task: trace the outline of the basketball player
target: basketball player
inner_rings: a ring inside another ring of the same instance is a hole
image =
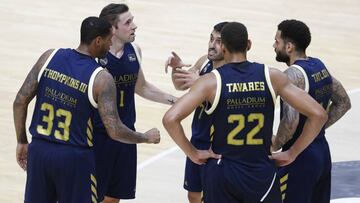
[[[115,80],[117,95],[116,100],[118,113],[123,123],[130,129],[135,130],[134,124],[136,119],[135,104],[135,93],[147,99],[166,104],[172,104],[177,98],[160,90],[146,80],[140,64],[141,58],[141,51],[139,47],[132,43],[135,39],[135,31],[137,27],[134,23],[134,18],[126,4],[109,4],[103,8],[100,14],[100,18],[107,20],[112,26],[114,30],[114,34],[111,47],[105,58],[100,60],[101,65],[109,71]],[[98,182],[99,200],[105,203],[114,202],[118,202],[122,199],[135,199],[136,178],[137,156],[137,146],[133,144],[115,142],[109,138],[99,115],[95,121],[95,134],[97,135],[95,148],[96,164]]]
[[[284,20],[279,24],[275,39],[274,47],[277,61],[286,63],[289,67],[285,72],[288,76],[290,81],[298,87],[306,91],[325,109],[329,108],[328,116],[329,120],[321,130],[314,141],[301,153],[293,163],[287,166],[280,167],[279,172],[281,179],[281,190],[284,203],[330,203],[331,181],[331,157],[329,147],[325,135],[325,130],[339,119],[350,109],[351,105],[350,100],[342,84],[331,75],[321,60],[306,55],[306,49],[310,43],[311,39],[310,31],[307,25],[300,21],[296,20]],[[298,138],[304,127],[304,124],[307,119],[306,115],[300,114],[285,102],[282,102],[282,117],[274,144],[275,150],[282,146],[284,150],[288,150]]]
[[[110,74],[99,67],[94,58],[105,56],[111,44],[112,26],[104,20],[96,17],[88,17],[81,24],[81,43],[77,49],[66,49],[48,50],[38,60],[30,72],[18,93],[14,102],[14,119],[18,143],[16,152],[18,164],[27,172],[27,179],[25,195],[25,202],[47,203],[58,202],[97,202],[96,181],[94,174],[94,160],[92,148],[93,144],[93,128],[92,119],[97,107],[112,139],[129,143],[158,143],[160,138],[158,129],[153,129],[144,134],[134,132],[123,125],[116,111],[115,96],[115,85]],[[25,124],[28,105],[35,95],[37,97],[31,124],[29,130],[32,135],[32,141],[28,148],[28,143],[25,128]]]
[[[275,100],[278,94],[286,101],[309,118],[306,122],[304,130],[298,140],[289,150],[272,155],[271,157],[280,166],[286,165],[292,162],[300,152],[308,146],[315,137],[327,119],[326,113],[321,106],[302,90],[291,84],[286,75],[277,69],[269,68],[265,65],[247,61],[246,55],[251,46],[246,27],[242,23],[233,22],[227,24],[221,31],[221,45],[224,55],[224,59],[227,64],[218,68],[198,79],[188,92],[176,102],[164,116],[163,121],[165,127],[173,139],[193,162],[199,164],[204,164],[204,199],[206,203],[219,202],[225,202],[229,203],[236,202],[248,203],[253,202],[268,202],[277,203],[281,202],[280,190],[276,178],[276,168],[273,160],[269,159],[273,122]],[[213,104],[205,111],[211,115],[215,131],[212,143],[212,150],[198,150],[187,140],[180,122],[205,100]]]
[[[180,69],[185,66],[186,66],[177,54],[173,52],[173,56],[169,58],[166,64],[166,68],[171,65],[172,68],[172,80],[176,89],[181,90],[185,90],[192,86],[197,79],[202,76],[223,65],[224,65],[224,60],[222,51],[220,47],[221,41],[221,30],[228,22],[222,22],[215,25],[211,33],[208,45],[208,54],[200,57],[193,67],[188,70]],[[204,112],[206,104],[206,102],[196,108],[192,123],[192,136],[190,141],[197,149],[204,150],[210,148],[210,136],[211,120],[209,116]],[[202,198],[201,199],[202,185],[201,178],[202,166],[194,163],[187,157],[186,162],[184,183],[184,187],[188,192],[188,199],[190,203],[200,203]]]

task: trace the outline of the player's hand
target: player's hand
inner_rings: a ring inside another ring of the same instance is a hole
[[[172,54],[165,63],[165,73],[168,73],[168,68],[169,66],[174,69],[179,68],[185,67],[189,67],[192,65],[190,64],[184,64],[180,57],[174,52],[171,52]]]
[[[192,161],[193,162],[199,165],[205,164],[206,162],[209,158],[220,159],[222,155],[216,154],[210,149],[208,150],[196,150],[196,151],[193,157],[189,157]]]
[[[269,158],[274,160],[277,166],[285,166],[291,164],[296,158],[296,156],[292,155],[288,149],[287,151],[281,152],[272,153],[272,154]]]
[[[160,142],[160,133],[158,129],[157,128],[153,128],[148,131],[144,133],[147,138],[147,143],[159,144],[158,143]]]
[[[182,84],[180,88],[183,89],[187,89],[191,87],[200,76],[199,77],[199,72],[198,70],[194,72],[192,71],[180,69],[176,69],[176,70],[173,74],[173,78],[175,82],[180,83]]]
[[[27,167],[27,162],[28,148],[28,144],[19,144],[18,142],[16,149],[16,156],[17,162],[22,169],[26,171]]]

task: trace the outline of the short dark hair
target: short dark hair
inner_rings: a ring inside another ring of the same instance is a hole
[[[223,28],[221,32],[221,38],[222,42],[228,50],[230,53],[239,52],[244,52],[247,50],[248,42],[248,34],[247,29],[242,23],[236,22],[231,22],[226,25]]]
[[[112,28],[111,24],[106,21],[106,20],[98,18],[99,17],[86,17],[88,18],[84,19],[81,25],[81,43],[83,43],[89,45],[97,36],[105,37],[111,33],[111,28]]]
[[[118,15],[119,15],[128,11],[129,11],[129,7],[125,4],[119,4],[111,3],[103,8],[99,16],[101,18],[103,18],[108,21],[111,25],[116,26],[117,23],[119,19],[118,20]]]
[[[292,19],[293,20],[285,20],[281,22],[278,26],[278,30],[281,31],[281,38],[287,41],[294,43],[297,51],[305,51],[306,49],[309,45],[311,41],[311,34],[308,26],[304,23],[300,21]]]
[[[223,28],[227,23],[228,25],[228,22],[224,21],[226,22],[221,22],[215,25],[213,28],[215,31],[220,33]]]

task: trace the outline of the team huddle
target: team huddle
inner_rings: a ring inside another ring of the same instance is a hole
[[[16,158],[18,163],[27,173],[24,202],[35,203],[103,202],[108,203],[118,202],[122,199],[134,199],[136,189],[137,143],[156,144],[160,142],[160,131],[154,128],[142,133],[136,131],[135,93],[151,101],[172,105],[163,118],[163,124],[169,135],[187,156],[185,168],[184,188],[188,191],[189,203],[254,203],[258,202],[277,203],[330,203],[331,179],[331,155],[324,131],[342,117],[351,107],[350,99],[341,83],[334,78],[321,60],[305,54],[311,40],[310,30],[306,24],[297,20],[285,20],[278,24],[273,46],[277,61],[286,63],[289,67],[284,72],[261,63],[252,62],[247,59],[247,52],[252,48],[246,26],[238,22],[222,22],[215,25],[210,35],[207,55],[201,56],[194,66],[186,65],[174,51],[166,62],[165,70],[171,69],[172,81],[176,90],[190,90],[179,98],[161,90],[146,80],[141,67],[141,48],[134,43],[136,26],[128,6],[124,4],[109,4],[102,9],[99,17],[88,17],[82,21],[80,33],[80,45],[75,49],[68,48],[50,49],[41,55],[27,76],[14,101],[14,120],[17,138]],[[29,145],[26,133],[26,121],[28,105],[36,95],[36,101],[29,131],[33,137]],[[277,133],[273,134],[273,127],[276,99],[280,96],[281,115]],[[191,128],[191,141],[186,137],[181,121],[194,112]]]

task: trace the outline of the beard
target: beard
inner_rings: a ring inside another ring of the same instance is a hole
[[[288,56],[285,54],[281,52],[276,52],[276,61],[281,62],[283,62],[288,63],[290,60],[289,56]]]
[[[223,57],[223,53],[220,53],[218,52],[214,49],[209,49],[208,52],[208,59],[212,61],[216,61],[223,60],[224,56]]]

